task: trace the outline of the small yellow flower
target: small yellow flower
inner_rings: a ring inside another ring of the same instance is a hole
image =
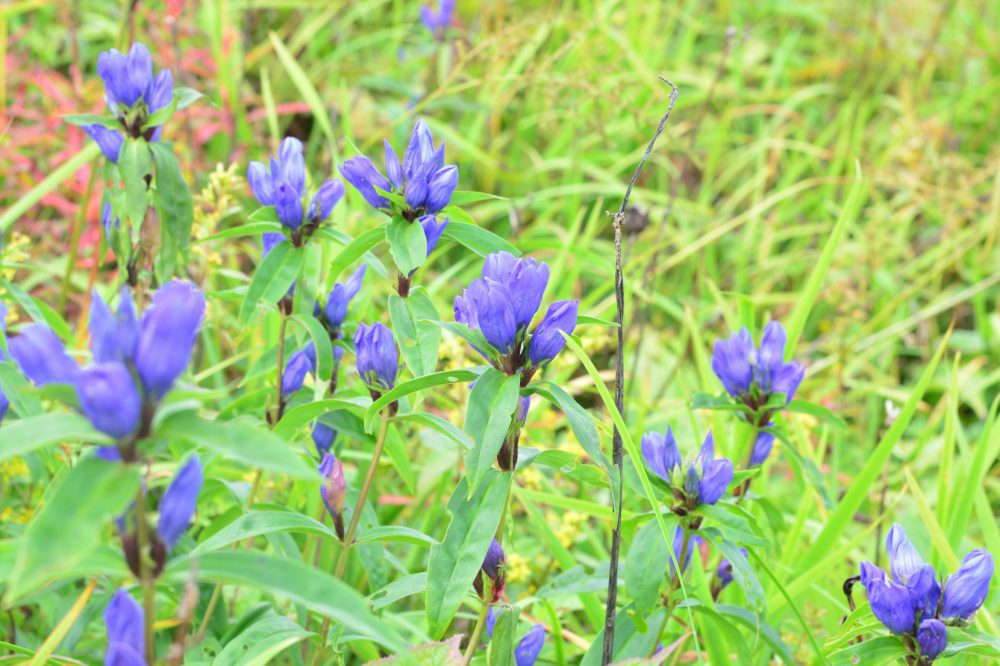
[[[507,581],[512,582],[529,580],[532,570],[529,558],[520,555],[516,553],[510,553],[507,557],[505,570]]]
[[[521,481],[525,488],[533,490],[539,490],[541,487],[542,476],[540,471],[531,465],[518,473],[518,477]]]

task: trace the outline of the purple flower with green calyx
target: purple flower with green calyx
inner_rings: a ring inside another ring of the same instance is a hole
[[[329,453],[335,441],[338,434],[337,430],[327,425],[321,421],[315,421],[312,427],[311,436],[318,455],[322,458],[325,454]]]
[[[941,618],[950,623],[960,624],[970,620],[983,604],[988,594],[991,580],[994,570],[994,562],[992,556],[984,549],[977,549],[968,553],[964,558],[958,570],[946,582],[942,598]]]
[[[770,455],[775,439],[774,433],[766,430],[760,430],[757,434],[754,443],[750,461],[750,467],[754,467],[762,465]],[[774,423],[770,423],[766,425],[769,429],[774,427]]]
[[[148,141],[159,141],[162,134],[162,122],[156,126],[146,126],[151,115],[169,105],[173,99],[174,87],[171,71],[163,68],[154,77],[152,58],[146,46],[140,43],[134,43],[126,55],[114,49],[101,53],[98,58],[97,72],[104,82],[106,91],[105,99],[108,107],[128,137],[143,138]],[[118,131],[101,124],[92,124],[81,127],[96,142],[109,161],[117,163],[124,138]]]
[[[530,334],[528,328],[539,308],[548,282],[549,272],[547,265],[530,258],[516,258],[505,251],[486,256],[481,278],[475,278],[454,303],[455,321],[481,333],[486,345],[473,345],[494,367],[509,375],[522,373],[522,384],[526,385],[537,370],[553,359],[565,345],[564,333],[569,334],[574,330],[577,320],[578,302],[574,300],[553,303],[538,326]]]
[[[716,575],[719,581],[718,588],[720,591],[729,585],[734,580],[733,569],[733,563],[728,559],[722,559],[717,568]],[[740,548],[740,552],[745,559],[748,553],[745,548]]]
[[[420,17],[424,27],[432,33],[436,39],[442,39],[446,30],[451,24],[455,6],[455,0],[438,0],[436,12],[432,5],[425,5],[421,7]]]
[[[312,231],[328,218],[334,207],[344,195],[343,183],[336,179],[326,179],[309,199],[308,205],[303,204],[307,196],[306,175],[302,142],[292,137],[287,137],[281,143],[277,156],[271,156],[269,167],[260,162],[251,162],[247,171],[247,180],[256,199],[264,206],[273,206],[280,222],[292,232],[295,239],[304,223]]]
[[[497,540],[493,539],[488,548],[482,566],[473,583],[476,592],[481,599],[488,603],[496,603],[500,598],[504,590],[506,578],[505,570],[506,566],[506,559],[504,551]],[[486,598],[485,582],[484,578],[492,581],[492,593],[489,598]]]
[[[381,323],[377,322],[371,325],[360,324],[356,330],[354,337],[357,369],[360,376],[370,390],[380,394],[394,387],[399,365],[398,350],[392,332]]]
[[[360,156],[346,160],[340,169],[342,175],[363,197],[373,207],[391,215],[398,214],[411,223],[423,216],[436,214],[447,206],[458,183],[458,168],[453,165],[444,165],[444,143],[436,148],[429,129],[423,120],[419,120],[414,129],[402,161],[386,139],[384,146],[386,175],[381,174],[368,157]],[[388,198],[385,193],[401,197],[405,203],[397,203]]]
[[[103,612],[108,642],[104,660],[105,666],[146,666],[145,656],[144,610],[124,589],[119,589],[114,594]]]
[[[344,540],[343,511],[346,489],[346,481],[344,476],[342,463],[331,453],[326,453],[318,469],[321,480],[321,496],[325,506],[334,522],[336,531],[340,539]]]
[[[917,641],[919,648],[921,657],[927,660],[932,661],[938,657],[944,650],[947,645],[946,625],[939,620],[931,618],[921,621],[917,634]]]
[[[679,449],[671,429],[669,427],[665,435],[653,432],[645,434],[641,444],[644,458],[652,471],[671,486],[675,498],[681,502],[681,507],[691,511],[699,504],[715,504],[724,494],[734,475],[734,469],[731,461],[724,457],[716,458],[714,452],[714,440],[711,432],[708,433],[697,456],[682,463]]]
[[[322,310],[323,318],[329,331],[338,335],[341,327],[346,318],[350,301],[359,293],[366,270],[366,264],[362,264],[359,268],[354,271],[345,283],[337,282],[329,294],[325,305]]]
[[[292,354],[286,364],[282,376],[282,392],[283,400],[287,400],[290,396],[300,390],[304,385],[306,377],[316,371],[316,363],[314,343],[310,341],[301,349]]]
[[[755,346],[749,331],[745,328],[727,340],[716,340],[712,358],[712,368],[728,393],[755,412],[765,408],[768,414],[778,407],[770,404],[771,395],[782,394],[785,399],[783,404],[787,404],[793,397],[804,376],[804,367],[798,362],[784,362],[786,339],[785,331],[779,322],[773,321],[766,324],[759,348]]]
[[[199,458],[193,455],[180,469],[162,496],[159,507],[159,518],[156,531],[168,553],[189,527],[195,512],[197,500],[203,481],[203,474]]]

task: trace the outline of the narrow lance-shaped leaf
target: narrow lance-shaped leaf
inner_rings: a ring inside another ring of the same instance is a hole
[[[467,477],[469,481],[469,494],[474,493],[492,466],[509,430],[519,397],[520,376],[507,376],[495,369],[489,368],[477,379],[469,398],[464,429],[474,441],[474,447],[466,456]]]

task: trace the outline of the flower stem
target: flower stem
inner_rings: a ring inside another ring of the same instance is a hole
[[[673,600],[680,578],[684,572],[687,561],[688,551],[692,535],[690,530],[686,527],[682,525],[684,535],[681,549],[679,554],[675,554],[677,562],[676,570],[671,578],[667,595],[666,612],[658,630],[655,635],[656,640],[653,644],[647,658],[652,658],[655,654],[662,635],[676,605]]]
[[[287,318],[283,312],[280,315],[277,356],[276,381],[275,402],[276,400],[275,415],[271,424],[277,424],[283,415],[284,403],[283,393],[284,347]]]
[[[146,512],[145,492],[140,484],[135,500],[137,523],[138,558],[140,574],[140,581],[143,591],[144,627],[145,659],[148,664],[155,664],[154,622],[155,616],[155,586],[147,559],[150,541]]]
[[[463,664],[467,666],[473,657],[485,627],[485,623],[490,605],[489,603],[483,602],[477,621],[463,657]],[[492,597],[492,582],[488,580],[484,588],[486,592],[485,596],[488,598]]]

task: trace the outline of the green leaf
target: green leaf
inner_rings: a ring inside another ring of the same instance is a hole
[[[151,177],[153,164],[151,155],[147,141],[140,139],[126,139],[121,148],[117,165],[121,177],[125,185],[126,205],[126,213],[134,228],[138,229],[142,224],[148,204],[148,184]]]
[[[205,96],[201,92],[189,87],[177,87],[174,92],[174,96],[178,103],[177,106],[178,110],[184,109],[188,107],[196,101]]]
[[[329,334],[319,321],[310,315],[292,315],[291,320],[300,324],[307,332],[315,347],[317,366],[317,380],[324,382],[329,382],[333,371],[333,352]]]
[[[393,217],[386,229],[386,239],[389,244],[391,255],[401,274],[408,275],[419,267],[426,259],[427,251],[426,236],[421,225],[415,222],[408,222],[400,217]]]
[[[196,241],[202,243],[217,240],[250,236],[261,236],[266,233],[282,232],[282,226],[279,222],[263,221],[253,222],[230,228]]]
[[[473,329],[464,324],[458,322],[430,321],[430,322],[454,334],[463,339],[475,348],[486,352],[491,349],[482,332],[477,329]]]
[[[464,661],[459,648],[461,636],[454,636],[445,642],[424,644],[411,648],[405,652],[373,662],[368,662],[368,666],[463,666]]]
[[[154,112],[148,116],[142,126],[144,130],[160,126],[166,123],[174,114],[178,108],[179,100],[176,93],[169,103]]]
[[[493,464],[511,426],[512,418],[518,403],[520,383],[520,375],[508,376],[493,368],[488,368],[477,380],[470,394],[465,420],[464,429],[474,441],[473,449],[465,456],[470,495],[476,491]]]
[[[331,265],[328,279],[332,281],[336,280],[344,270],[386,239],[386,226],[384,223],[369,229],[349,242],[334,259]]]
[[[736,411],[748,413],[751,411],[745,405],[735,402],[726,392],[716,396],[701,392],[694,392],[691,398],[691,407],[694,409],[708,409],[713,410]]]
[[[259,302],[276,303],[285,296],[297,277],[304,262],[304,252],[286,240],[277,244],[264,259],[254,274],[248,287],[239,315],[240,321],[246,324],[251,319]]]
[[[76,413],[55,413],[44,413],[10,422],[0,428],[0,461],[17,456],[22,456],[32,451],[56,444],[74,442],[82,442],[106,444],[113,443],[107,436],[95,430],[86,418]]]
[[[517,634],[518,624],[519,608],[515,606],[510,606],[499,609],[499,615],[496,619],[489,647],[489,665],[494,666],[508,666],[515,663],[515,650],[520,638]]]
[[[274,429],[274,434],[283,439],[288,439],[298,429],[310,422],[327,413],[339,411],[347,411],[359,413],[364,412],[366,408],[371,402],[370,397],[359,397],[344,399],[328,399],[307,403],[293,408],[287,411]]]
[[[764,616],[765,598],[761,584],[752,568],[749,564],[748,557],[740,550],[739,546],[724,538],[718,538],[709,530],[702,533],[724,556],[731,563],[734,581],[744,590],[747,604],[760,615]]]
[[[12,361],[0,362],[0,390],[8,399],[14,412],[22,419],[40,414],[42,410],[42,406],[36,391],[21,374]],[[0,437],[11,425],[0,428]],[[8,447],[4,446],[4,451]]]
[[[357,539],[357,543],[361,544],[365,543],[384,542],[405,543],[420,546],[432,546],[440,543],[431,537],[417,530],[404,526],[376,526],[366,530]]]
[[[486,200],[508,200],[507,198],[482,192],[468,191],[455,191],[450,198],[449,205],[458,207]]]
[[[300,641],[315,634],[303,628],[291,620],[270,611],[264,616],[227,643],[224,648],[214,659],[213,666],[252,666],[269,664],[282,651]]]
[[[247,223],[268,222],[279,225],[277,229],[278,231],[282,230],[282,225],[275,206],[261,206],[247,217]]]
[[[72,125],[81,127],[95,124],[110,129],[121,131],[122,127],[118,120],[110,116],[94,114],[68,114],[61,117],[65,122]]]
[[[892,636],[869,637],[861,643],[852,645],[829,655],[830,663],[836,665],[851,665],[862,664],[866,666],[879,666],[880,664],[895,663],[903,657],[909,654],[909,650],[904,647],[899,637]]]
[[[471,586],[482,565],[485,555],[498,527],[512,479],[511,474],[489,470],[486,478],[470,499],[467,479],[460,480],[449,501],[448,508],[452,518],[443,540],[440,544],[431,547],[427,575],[426,608],[429,632],[432,638],[440,638],[445,632]]]
[[[443,232],[442,236],[459,243],[481,256],[501,251],[505,251],[520,257],[520,251],[508,241],[493,233],[474,224],[451,219]],[[441,214],[447,215],[450,207],[444,209]]]
[[[760,619],[757,615],[743,607],[719,604],[713,608],[721,615],[741,623],[745,626],[754,634],[759,633],[761,637],[786,664],[794,665],[796,661],[790,649],[774,628]]]
[[[616,481],[618,476],[611,474],[611,464],[603,452],[593,416],[577,403],[575,399],[555,383],[546,381],[531,384],[531,390],[558,407],[564,414],[576,438],[582,447],[593,461],[603,467]]]
[[[260,427],[249,423],[204,420],[189,411],[170,415],[156,430],[157,435],[203,447],[230,459],[245,463],[253,469],[260,469],[288,475],[294,478],[320,482],[316,470],[304,463],[284,441]]]
[[[82,458],[57,481],[49,492],[41,508],[29,524],[18,551],[6,598],[6,602],[14,602],[21,596],[72,568],[91,553],[98,545],[111,520],[122,512],[134,497],[139,485],[139,469],[135,466],[128,466],[102,460],[91,454]]]
[[[626,558],[625,577],[625,587],[640,615],[644,615],[659,604],[660,589],[670,568],[671,559],[670,554],[671,545],[666,543],[656,521],[651,519],[635,533]],[[671,515],[668,521],[671,531],[676,524],[676,519]]]
[[[170,146],[161,142],[150,143],[156,167],[155,175],[156,191],[160,221],[175,239],[179,248],[183,251],[189,246],[194,213],[194,203],[189,184],[182,174],[179,164]]]
[[[373,425],[379,414],[389,404],[415,392],[442,385],[452,384],[460,382],[470,382],[476,380],[479,375],[469,370],[449,370],[418,377],[398,384],[390,390],[383,394],[366,409],[365,418],[366,427],[369,432],[373,431]]]
[[[195,574],[197,579],[250,587],[269,592],[288,599],[345,626],[352,631],[393,651],[405,649],[405,643],[387,624],[370,613],[367,602],[355,589],[327,573],[296,560],[291,560],[257,551],[228,551],[200,554],[195,567],[193,558],[181,557],[169,562],[163,577],[168,583],[181,584]]]
[[[808,415],[839,429],[847,429],[848,425],[844,419],[821,405],[796,398],[789,402],[785,408],[788,412]]]
[[[406,363],[414,376],[419,377],[433,372],[437,364],[441,333],[440,328],[429,321],[438,319],[439,315],[432,301],[422,289],[414,289],[406,299],[392,293],[389,298],[389,309],[394,336]]]
[[[244,541],[253,537],[281,532],[307,533],[328,537],[333,540],[338,540],[337,534],[318,521],[298,512],[277,510],[269,511],[248,511],[217,531],[196,546],[191,552],[192,556],[218,550],[232,544]]]

